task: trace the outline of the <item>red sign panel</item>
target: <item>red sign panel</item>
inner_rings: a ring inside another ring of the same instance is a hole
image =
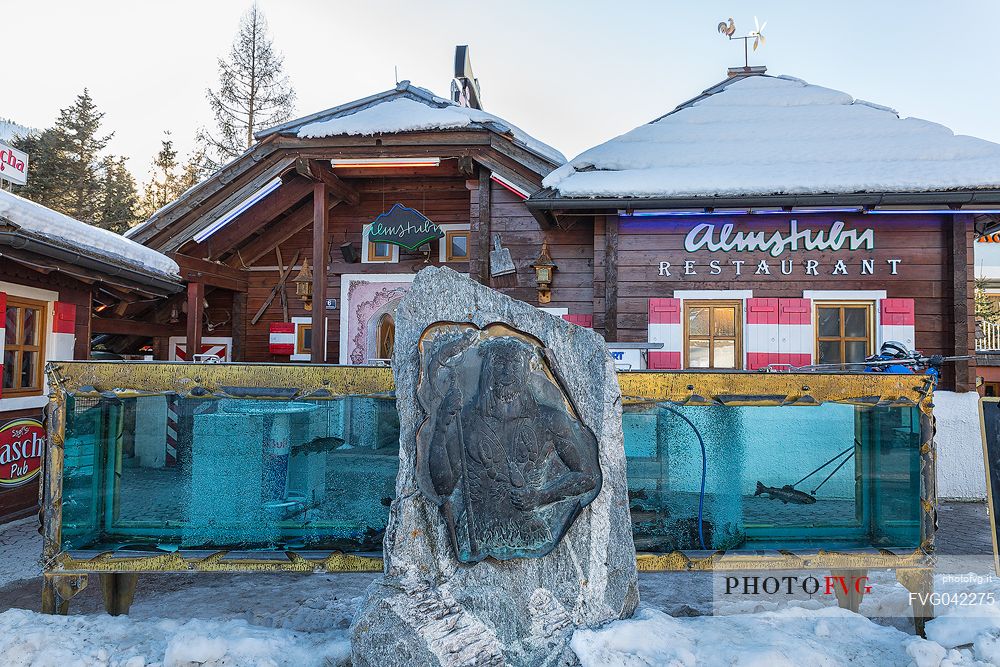
[[[33,419],[17,419],[0,426],[0,490],[21,486],[30,482],[39,474],[43,452],[47,435],[40,421]]]

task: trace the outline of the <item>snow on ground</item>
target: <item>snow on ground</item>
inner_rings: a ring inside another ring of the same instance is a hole
[[[38,576],[40,571],[41,543],[41,537],[38,533],[38,519],[34,517],[30,517],[6,524],[0,524],[0,580],[0,588],[9,583]]]
[[[77,220],[41,205],[5,191],[0,191],[0,218],[6,219],[29,234],[72,250],[79,250],[123,264],[147,273],[158,273],[167,278],[178,278],[179,268],[174,260],[156,251],[129,240],[120,235]]]
[[[850,95],[789,77],[753,76],[727,81],[723,87],[656,120],[588,150],[548,175],[542,183],[568,197],[694,197],[790,194],[933,191],[964,188],[990,188],[1000,185],[1000,145],[978,138],[954,135],[946,126],[914,118],[900,118],[894,110],[853,99]]]

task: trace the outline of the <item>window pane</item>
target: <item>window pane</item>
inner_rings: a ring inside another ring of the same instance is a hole
[[[311,351],[311,346],[312,332],[311,327],[304,327],[302,339],[303,340],[302,347],[302,352]]]
[[[688,328],[689,326],[688,334],[698,336],[707,336],[709,333],[709,308],[705,307],[694,307],[689,310],[688,315],[689,321]]]
[[[5,322],[5,344],[16,344],[18,309],[15,307],[8,306],[6,309]]]
[[[865,360],[867,349],[867,344],[862,341],[845,341],[846,362],[862,362]]]
[[[838,341],[820,341],[818,346],[819,352],[819,358],[817,363],[823,364],[826,363],[841,363],[841,343]]]
[[[714,340],[714,368],[731,369],[736,368],[736,345],[735,340]]]
[[[25,308],[23,315],[23,329],[22,344],[27,345],[37,345],[38,311],[32,308]]]
[[[20,389],[37,388],[36,383],[36,376],[37,352],[22,351],[21,356],[20,383]]]
[[[818,308],[818,335],[821,337],[840,337],[840,331],[839,308]]]
[[[15,360],[15,351],[6,350],[3,355],[3,363],[2,386],[4,388],[13,388],[13,384]]]
[[[386,243],[380,242],[375,244],[375,255],[378,257],[387,257],[391,256],[390,244]]]
[[[705,340],[691,340],[689,343],[689,368],[709,368],[709,341]]]
[[[454,235],[450,236],[451,246],[450,252],[452,257],[466,257],[468,253],[467,244],[468,246],[468,237],[463,234],[459,235]]]
[[[844,308],[844,331],[846,337],[867,337],[867,308]]]
[[[736,336],[736,309],[732,307],[718,307],[714,309],[712,329],[713,328],[713,336]]]

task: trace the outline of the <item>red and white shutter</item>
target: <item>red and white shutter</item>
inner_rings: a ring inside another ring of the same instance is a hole
[[[815,342],[811,299],[801,298],[790,298],[786,299],[778,299],[778,313],[779,363],[789,364],[793,366],[805,366],[813,363],[813,354]]]
[[[76,317],[77,308],[75,304],[63,302],[53,302],[53,314],[52,329],[54,346],[48,357],[55,360],[74,360]]]
[[[6,304],[7,296],[5,292],[0,292],[0,377],[2,377],[4,355],[3,354],[6,335],[5,329],[6,319]],[[0,383],[0,397],[2,397],[2,383]]]
[[[683,330],[681,319],[681,300],[674,298],[653,298],[648,300],[648,342],[663,343],[663,347],[658,350],[650,350],[648,354],[648,368],[658,370],[673,370],[682,368]]]
[[[905,344],[908,349],[913,350],[915,346],[915,301],[911,299],[888,298],[880,300],[880,330],[879,342],[896,341]]]
[[[767,366],[773,363],[779,363],[779,327],[778,318],[779,300],[775,298],[747,298],[746,303],[746,342],[747,346],[746,355],[746,370],[756,370]]]
[[[207,337],[202,339],[202,342],[200,354],[210,354],[216,356],[222,361],[226,362],[231,361],[231,353],[232,337]],[[168,342],[169,348],[169,361],[189,361],[190,359],[187,353],[186,337],[171,337]]]
[[[269,345],[269,352],[274,355],[278,355],[289,356],[295,354],[296,337],[295,324],[291,322],[276,322],[270,324]]]
[[[564,314],[561,318],[569,322],[585,328],[593,328],[593,316],[590,314]]]

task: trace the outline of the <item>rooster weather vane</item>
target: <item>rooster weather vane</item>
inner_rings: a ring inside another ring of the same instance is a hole
[[[719,23],[717,27],[719,33],[725,36],[730,40],[742,40],[744,43],[745,67],[749,68],[748,59],[748,42],[753,39],[753,50],[755,51],[766,44],[766,40],[763,31],[767,24],[766,20],[763,24],[758,23],[756,15],[754,18],[755,30],[751,31],[746,36],[735,37],[736,28],[733,17],[728,18],[728,23],[724,21]]]

